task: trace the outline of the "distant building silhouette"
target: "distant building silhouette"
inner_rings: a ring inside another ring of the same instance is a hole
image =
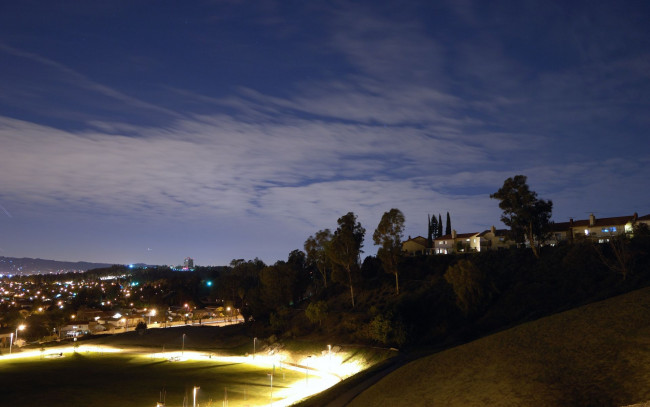
[[[187,269],[187,270],[195,268],[194,267],[194,261],[192,258],[188,257],[186,257],[184,261],[184,264],[183,269]]]

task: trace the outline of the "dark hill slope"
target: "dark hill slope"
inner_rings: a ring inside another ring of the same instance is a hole
[[[650,287],[524,324],[470,343],[419,359],[396,370],[353,400],[351,406],[520,406],[524,405],[545,406],[621,406],[650,400]]]

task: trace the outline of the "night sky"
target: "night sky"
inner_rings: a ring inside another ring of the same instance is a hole
[[[649,167],[650,163],[650,2],[642,1],[331,1],[20,1],[0,2],[0,256],[125,263],[180,264],[189,255],[200,265],[223,265],[235,258],[260,258],[268,263],[283,259],[319,229],[335,228],[338,217],[352,210],[367,230],[365,255],[377,252],[370,238],[383,213],[394,206],[405,212],[408,235],[427,235],[427,214],[451,212],[452,226],[461,234],[500,226],[498,202],[489,198],[507,178],[522,173],[541,198],[554,200],[553,220],[650,213]]]

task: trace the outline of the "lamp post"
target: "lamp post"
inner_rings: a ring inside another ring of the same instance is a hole
[[[20,324],[16,329],[14,334],[11,335],[10,348],[10,355],[12,352],[12,345],[14,340],[17,341],[18,337],[17,337],[19,329],[21,331],[25,329],[27,327],[23,324]]]
[[[256,345],[257,337],[254,337],[254,348],[253,359],[255,359],[256,349]]]
[[[194,386],[193,389],[193,407],[196,407],[196,400],[197,390],[201,388],[197,386]]]
[[[332,369],[331,362],[331,351],[332,345],[330,344],[328,344],[328,362],[330,371]]]
[[[15,337],[17,341],[17,339],[18,331],[20,330],[21,331],[25,329],[27,327],[23,324],[19,325],[16,329]]]
[[[149,313],[148,318],[149,316],[148,321],[148,325],[152,324],[151,323],[151,317],[156,315],[156,309],[152,309]]]
[[[183,332],[182,339],[182,357],[184,354],[184,342],[186,334],[184,333]]]
[[[306,362],[306,366],[305,370],[306,376],[306,387],[308,387],[308,372],[309,366],[308,364],[311,357],[311,355],[307,357]]]
[[[268,373],[270,374],[266,374],[270,377],[270,404],[272,407],[273,399],[273,375],[272,373]]]

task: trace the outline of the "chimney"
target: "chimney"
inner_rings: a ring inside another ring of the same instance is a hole
[[[569,223],[569,227],[573,227],[574,222],[573,218],[570,218]]]
[[[590,214],[589,219],[589,226],[592,227],[595,225],[595,221],[596,221],[594,214],[592,214],[594,213]]]
[[[492,225],[490,229],[491,233],[495,235],[496,235],[496,229],[494,225]]]
[[[452,229],[452,239],[456,239],[457,235],[457,233],[455,229]]]

